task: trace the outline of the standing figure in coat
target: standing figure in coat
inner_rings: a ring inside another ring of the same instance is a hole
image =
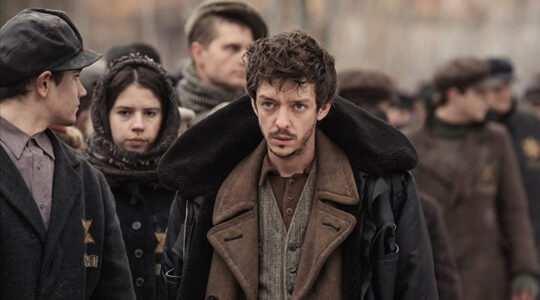
[[[171,209],[162,268],[162,273],[172,299],[438,299],[429,237],[421,208],[409,170],[417,163],[414,149],[404,135],[386,123],[371,116],[351,103],[335,96],[336,78],[334,58],[310,36],[300,31],[293,31],[258,40],[247,49],[247,88],[250,95],[232,103],[184,133],[160,161],[159,173],[161,181],[179,190]]]
[[[79,99],[87,93],[79,79],[81,69],[95,62],[101,56],[90,50],[85,50],[79,32],[67,15],[62,11],[35,8],[24,10],[5,23],[0,30],[0,259],[0,299],[135,299],[134,291],[113,197],[103,175],[95,169],[75,151],[60,141],[48,127],[53,124],[68,126],[75,122]]]
[[[267,27],[259,13],[247,2],[236,0],[225,0],[217,1],[211,0],[200,3],[190,15],[184,27],[190,54],[190,59],[182,70],[182,78],[178,84],[177,89],[180,102],[182,106],[195,112],[194,124],[203,119],[216,110],[239,97],[245,94],[245,65],[242,58],[249,44],[258,39],[267,35]]]
[[[161,299],[165,297],[163,285],[157,279],[160,273],[161,259],[168,220],[168,214],[175,192],[160,185],[157,176],[157,162],[176,138],[180,120],[172,82],[163,67],[146,56],[131,54],[114,61],[99,81],[94,92],[91,113],[95,133],[90,137],[86,155],[91,163],[104,173],[113,193],[125,243],[137,299]]]
[[[461,281],[463,300],[492,299],[533,299],[538,289],[534,275],[539,270],[526,197],[517,161],[508,132],[500,125],[485,121],[488,108],[486,82],[489,69],[485,61],[474,58],[464,57],[451,60],[438,68],[433,79],[436,92],[435,108],[429,116],[425,128],[410,135],[417,149],[420,160],[414,172],[419,190],[430,195],[440,204],[449,234],[451,247],[456,259]]]
[[[488,94],[488,102],[490,106],[490,119],[500,123],[506,127],[512,139],[514,150],[517,155],[522,178],[529,203],[530,214],[535,234],[538,257],[540,257],[540,140],[540,117],[533,112],[523,108],[513,96],[512,91],[512,87],[514,79],[514,74],[512,64],[507,59],[497,58],[487,60],[490,67],[490,88]]]

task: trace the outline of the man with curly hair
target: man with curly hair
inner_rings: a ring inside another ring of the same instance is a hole
[[[413,147],[398,130],[371,116],[348,101],[336,96],[336,71],[333,57],[310,36],[299,31],[281,33],[255,42],[246,50],[248,95],[230,104],[184,134],[165,155],[160,163],[159,173],[161,181],[179,191],[171,209],[162,270],[171,297],[175,299],[323,299],[436,299],[437,295],[429,237],[412,178],[408,170],[416,165],[416,155]]]

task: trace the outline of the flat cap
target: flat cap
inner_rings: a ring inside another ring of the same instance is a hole
[[[267,36],[268,32],[266,24],[257,10],[250,4],[244,1],[232,0],[208,0],[200,3],[195,9],[189,17],[184,27],[185,34],[190,42],[193,40],[192,33],[194,28],[201,19],[206,16],[211,15],[223,16],[239,20],[248,25],[252,32],[254,40]]]
[[[396,87],[392,79],[387,75],[379,71],[365,70],[349,70],[340,72],[337,76],[338,94],[342,97],[358,105],[375,105],[381,101],[397,102],[398,96]]]
[[[94,51],[84,49],[81,35],[67,14],[62,11],[39,8],[30,8],[22,11],[6,22],[0,29],[0,82],[0,86],[9,86],[29,77],[37,75],[45,71],[63,71],[81,69],[97,61],[102,56]]]

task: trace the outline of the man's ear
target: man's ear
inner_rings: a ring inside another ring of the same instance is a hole
[[[200,43],[196,41],[194,42],[192,42],[190,46],[190,53],[193,60],[196,65],[201,61],[201,56],[203,49],[204,51],[204,46]]]
[[[329,101],[320,107],[318,109],[317,116],[317,120],[320,121],[326,117],[331,107],[333,100],[331,101]]]
[[[447,103],[451,101],[457,97],[461,96],[462,94],[458,88],[454,87],[450,87],[446,92],[446,95]]]
[[[255,101],[253,98],[249,98],[251,99],[251,105],[255,114],[258,116],[258,113]]]
[[[45,71],[40,74],[39,74],[34,82],[35,84],[34,88],[36,92],[40,97],[45,98],[50,90],[51,86],[53,82],[52,77],[52,73],[49,71]]]

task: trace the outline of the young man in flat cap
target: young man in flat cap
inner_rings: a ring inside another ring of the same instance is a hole
[[[216,1],[203,1],[190,16],[185,25],[185,33],[187,37],[191,59],[185,66],[182,72],[182,79],[178,85],[178,94],[181,105],[196,112],[195,123],[203,119],[216,109],[245,94],[245,65],[242,58],[249,44],[258,39],[267,35],[267,27],[259,13],[247,2],[232,0]]]
[[[411,139],[415,145],[419,156],[419,163],[413,172],[420,191],[432,196],[440,204],[450,237],[450,245],[455,256],[462,287],[462,300],[488,299],[493,300],[523,299],[532,300],[538,291],[535,276],[538,270],[538,264],[526,197],[512,143],[507,131],[501,125],[484,121],[488,110],[486,81],[490,69],[485,61],[469,57],[460,57],[447,62],[437,69],[433,81],[436,92],[435,108],[429,115],[425,128],[411,134]]]
[[[334,58],[310,36],[300,31],[282,33],[256,41],[247,50],[247,88],[249,95],[235,101],[186,132],[165,155],[160,163],[159,174],[162,182],[178,190],[178,196],[171,208],[162,271],[173,299],[436,299],[437,295],[431,249],[425,222],[409,170],[417,163],[414,148],[397,129],[371,116],[353,104],[335,96],[336,78]]]
[[[540,251],[540,134],[540,118],[535,113],[525,109],[519,105],[517,100],[512,93],[512,88],[515,78],[512,65],[509,60],[502,58],[492,58],[487,60],[490,68],[489,81],[488,102],[490,109],[489,115],[491,120],[498,122],[505,126],[512,138],[514,149],[517,155],[522,178],[529,203],[530,214],[536,239],[537,250]],[[540,252],[537,252],[539,258]]]
[[[113,199],[104,177],[71,149],[60,141],[47,127],[52,124],[73,125],[80,98],[87,94],[79,79],[80,70],[98,60],[100,55],[84,48],[80,34],[67,15],[60,11],[36,8],[24,10],[5,23],[0,30],[0,153],[0,296],[5,299],[135,299],[132,282]]]

